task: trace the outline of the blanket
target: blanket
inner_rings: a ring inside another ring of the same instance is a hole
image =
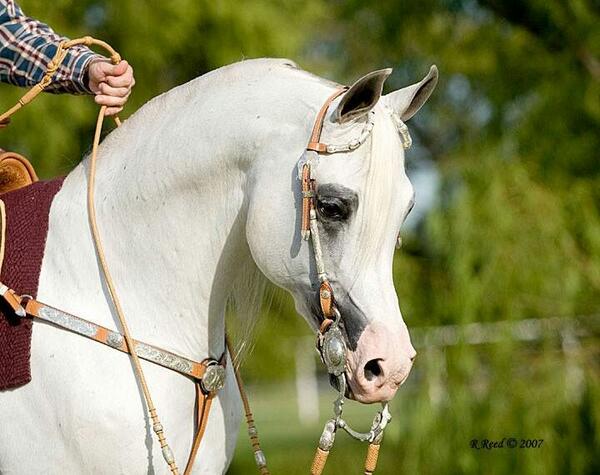
[[[64,178],[60,177],[49,181],[39,181],[23,188],[0,195],[0,199],[4,205],[4,222],[0,230],[5,229],[5,235],[0,237],[4,245],[4,256],[0,271],[0,281],[20,295],[30,295],[36,299],[42,262],[48,230],[50,207],[55,196],[61,188]],[[0,308],[0,391],[24,385],[31,381],[30,359],[31,349],[32,323],[30,319],[17,317],[10,308],[2,304]]]

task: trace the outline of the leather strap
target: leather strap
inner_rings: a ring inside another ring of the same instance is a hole
[[[0,295],[19,317],[30,316],[75,333],[98,342],[125,353],[129,353],[124,337],[119,333],[97,324],[65,312],[40,302],[34,299],[29,299],[23,308],[24,299],[11,289],[0,282]],[[207,370],[205,362],[200,363],[152,345],[134,339],[137,354],[140,358],[197,380],[201,380]]]
[[[319,292],[319,297],[321,309],[323,314],[326,319],[331,319],[333,315],[333,307],[334,303],[333,296],[333,290],[328,280],[324,280],[321,284]]]
[[[302,220],[301,227],[302,238],[306,240],[310,237],[310,210],[313,202],[314,192],[310,175],[310,166],[305,162],[302,169],[302,177],[301,181],[302,193]]]
[[[14,312],[17,316],[21,317],[25,317],[26,313],[25,309],[21,306],[22,298],[4,284],[0,283],[0,294],[3,298],[5,302]]]
[[[308,145],[307,146],[307,150],[319,153],[327,153],[327,145],[320,142],[321,134],[324,122],[325,116],[332,102],[349,88],[347,86],[343,86],[337,88],[327,99],[321,108],[316,118]]]
[[[204,394],[199,384],[196,384],[196,406],[198,425],[188,460],[188,461],[185,467],[184,475],[188,475],[190,474],[200,447],[200,442],[202,442],[208,421],[208,416],[210,412],[210,407],[215,396],[215,393]]]
[[[302,208],[302,226],[301,230],[302,234],[305,239],[310,235],[310,211],[315,208],[315,185],[311,175],[310,165],[305,163],[302,170],[302,180],[301,178],[303,199]],[[326,114],[332,102],[349,88],[346,86],[338,88],[330,95],[322,106],[315,120],[310,139],[308,144],[306,150],[315,152],[319,154],[323,153],[327,153],[327,144],[320,142],[324,122]],[[319,294],[320,307],[323,314],[324,320],[323,324],[331,323],[333,315],[334,301],[333,290],[328,280],[324,280],[320,285]]]
[[[196,412],[197,427],[187,464],[184,471],[184,475],[191,473],[197,454],[199,447],[205,432],[213,399],[217,396],[217,391],[205,392],[200,381],[196,381],[195,387],[196,391]],[[225,345],[225,349],[218,363],[224,368],[226,368],[227,362],[227,352],[229,348],[228,341],[226,340]]]
[[[315,120],[309,142],[306,148],[307,151],[313,151],[319,154],[327,152],[327,144],[321,143],[320,139],[326,114],[332,102],[349,88],[346,86],[342,86],[337,88],[326,100],[319,111]],[[310,174],[310,169],[309,164],[305,163],[302,170],[302,177],[301,182],[303,199],[302,200],[302,214],[301,233],[304,240],[308,239],[310,234],[309,216],[310,210],[313,205],[314,188]]]
[[[184,472],[184,475],[189,475],[192,469],[203,437],[205,432],[212,402],[215,396],[215,393],[204,394],[202,388],[199,383],[195,383],[196,393],[196,413],[197,427],[190,453]]]

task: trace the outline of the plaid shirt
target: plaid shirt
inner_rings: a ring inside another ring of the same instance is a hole
[[[56,53],[57,45],[66,38],[59,36],[48,26],[24,15],[21,9],[14,0],[0,0],[0,81],[23,87],[31,86],[39,82],[45,74],[47,65]],[[92,59],[100,57],[84,46],[77,46],[68,50],[67,56],[55,74],[52,83],[45,91],[59,93],[66,92],[75,94],[90,93],[87,77],[87,67]]]

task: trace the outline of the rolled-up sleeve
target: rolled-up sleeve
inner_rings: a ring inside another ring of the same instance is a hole
[[[27,87],[38,83],[44,75],[48,64],[54,56],[60,42],[68,39],[57,34],[47,25],[24,15],[22,11],[14,0],[0,0],[0,81],[20,86]],[[67,55],[55,74],[52,83],[46,90],[50,92],[79,94],[91,92],[87,83],[86,72],[89,64],[93,59],[103,58],[84,46],[77,46],[69,49]]]

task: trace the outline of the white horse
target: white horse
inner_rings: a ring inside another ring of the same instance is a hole
[[[287,60],[248,60],[212,72],[151,100],[102,142],[99,153],[96,202],[100,230],[113,276],[133,337],[198,361],[223,353],[225,304],[232,298],[241,310],[260,301],[260,274],[292,293],[298,312],[315,328],[318,320],[317,280],[310,245],[299,238],[301,198],[297,167],[317,112],[336,85],[303,71]],[[389,400],[408,375],[415,355],[392,282],[392,262],[397,233],[413,202],[413,189],[404,171],[404,149],[387,107],[407,121],[425,103],[438,78],[434,67],[422,82],[381,97],[382,85],[390,70],[378,71],[364,77],[330,107],[323,133],[324,142],[344,143],[360,134],[370,110],[375,110],[375,127],[366,143],[352,152],[322,156],[314,173],[318,185],[318,208],[324,257],[341,313],[349,348],[347,375],[353,396],[362,403]],[[167,470],[149,424],[143,399],[127,355],[72,333],[36,321],[32,341],[32,383],[0,394],[0,473],[5,474],[53,474],[76,473],[126,474],[163,473]],[[66,179],[51,208],[49,230],[39,284],[38,300],[108,327],[119,329],[97,263],[86,211],[86,169],[89,161],[84,160]],[[150,389],[180,469],[185,464],[193,438],[194,385],[189,379],[161,367],[142,361]],[[224,474],[232,458],[242,412],[239,393],[229,362],[226,385],[215,400],[193,473]],[[249,311],[239,318],[254,318]]]

